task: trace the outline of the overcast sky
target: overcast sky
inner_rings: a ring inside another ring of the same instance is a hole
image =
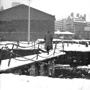
[[[76,16],[76,13],[79,13],[83,15],[85,13],[87,16],[87,20],[90,21],[90,0],[31,0],[31,6],[38,9],[53,15],[55,15],[56,19],[60,19],[65,18],[69,15],[70,15],[71,12],[74,12]],[[15,2],[15,1],[23,3],[28,4],[28,1],[30,0],[2,0],[3,2],[1,3],[5,6],[3,7],[6,8],[10,7],[11,3],[11,2]]]

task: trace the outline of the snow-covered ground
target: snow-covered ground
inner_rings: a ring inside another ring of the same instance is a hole
[[[69,46],[66,45],[68,44],[65,44],[64,49],[66,51],[80,51],[84,52],[85,51],[90,51],[90,46],[89,44],[87,48],[85,45],[77,44],[69,44]]]
[[[12,49],[12,47],[15,49],[26,49],[24,50],[31,49],[37,49],[39,45],[40,50],[41,49],[44,49],[44,46],[46,45],[42,44],[37,44],[42,40],[38,41],[38,40],[35,42],[30,42],[28,45],[28,42],[23,41],[19,42],[19,47],[17,48],[18,43],[14,41],[10,42],[12,41],[4,41],[0,42],[0,49],[3,47],[9,47],[7,48]],[[78,44],[73,43],[75,44],[72,44],[68,43],[70,44],[64,43],[64,50],[69,51],[90,51],[90,46],[89,44],[87,48],[85,45],[84,45],[78,43],[79,41],[74,41],[77,42]],[[62,43],[61,42],[57,44],[56,49],[62,50],[63,48]],[[58,42],[61,40],[56,39],[54,41]],[[55,44],[53,44],[53,48],[55,48]],[[13,46],[14,43],[14,48]],[[72,41],[71,40],[71,42],[72,42]]]
[[[22,75],[20,76],[21,75],[7,74],[1,74],[0,77],[0,90],[90,90],[90,80],[84,79],[75,79],[77,78],[73,79],[69,79],[55,78],[46,77],[38,76],[39,77],[27,76]]]

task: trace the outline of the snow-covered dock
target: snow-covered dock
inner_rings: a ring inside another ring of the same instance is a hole
[[[63,40],[63,41],[59,39],[54,39],[53,42],[54,42],[53,45],[53,50],[50,51],[49,55],[46,53],[42,51],[41,50],[39,54],[29,55],[24,56],[20,57],[17,57],[9,59],[2,60],[0,68],[0,71],[5,70],[12,68],[13,68],[29,64],[36,62],[44,61],[48,59],[54,58],[65,54],[64,50],[65,51],[77,51],[86,52],[90,52],[90,47],[89,43],[90,41],[84,40],[86,41],[76,40]],[[18,42],[10,42],[6,41],[4,42],[0,42],[1,46],[0,44],[0,48],[4,47],[8,47],[9,49],[13,49],[11,48],[19,50],[21,49],[24,50],[39,49],[44,50],[44,43],[42,43],[43,41],[42,39],[35,42],[32,42],[28,44],[27,42],[19,42],[19,46],[17,48]],[[80,44],[80,42],[84,42],[89,44],[88,45],[87,47],[85,44]],[[10,62],[10,64],[8,67],[8,63]]]
[[[20,57],[12,58],[10,62],[10,66],[8,66],[9,59],[2,60],[0,68],[0,70],[4,70],[8,69],[13,68],[27,64],[29,64],[35,62],[43,61],[47,59],[53,58],[63,54],[65,53],[59,51],[55,51],[55,54],[53,49],[52,51],[50,51],[49,55],[46,53],[44,53],[38,54],[38,57],[36,53],[35,55],[30,55],[22,57]]]

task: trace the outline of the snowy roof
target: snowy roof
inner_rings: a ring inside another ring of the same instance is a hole
[[[57,30],[54,34],[60,35],[58,34],[63,35],[73,35],[74,33],[67,31],[64,32],[58,31]]]

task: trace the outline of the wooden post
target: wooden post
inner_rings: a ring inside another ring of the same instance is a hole
[[[34,42],[34,50],[35,48],[35,40]]]
[[[11,58],[10,57],[8,64],[8,68],[10,66]]]
[[[36,59],[38,59],[38,52],[37,55]],[[39,43],[38,45],[38,51],[39,49]]]
[[[57,46],[57,44],[56,42],[53,54],[54,56],[56,48]]]
[[[64,51],[64,42],[62,40],[62,51]]]

